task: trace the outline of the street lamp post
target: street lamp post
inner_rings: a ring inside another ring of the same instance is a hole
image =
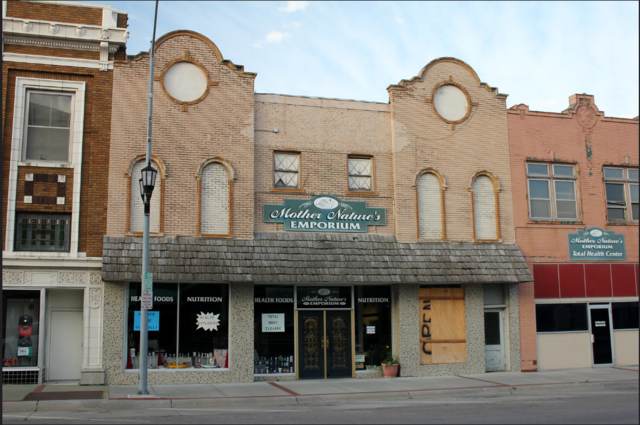
[[[152,114],[153,108],[154,60],[156,25],[157,21],[158,1],[157,0],[155,10],[153,36],[151,43],[150,74],[149,85],[148,110],[148,122],[146,152],[146,167],[141,170],[141,177],[139,181],[141,194],[144,206],[143,244],[142,267],[142,280],[144,286],[144,281],[149,271],[149,243],[150,221],[150,208],[151,198],[155,184],[157,171],[151,167]],[[140,321],[139,384],[138,395],[148,395],[147,383],[148,339],[148,311],[145,307],[145,303],[141,301]]]

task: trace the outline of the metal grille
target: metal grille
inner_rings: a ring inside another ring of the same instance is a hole
[[[69,252],[69,247],[71,223],[69,214],[27,214],[17,213],[16,222],[15,251],[52,251]]]
[[[3,369],[2,378],[3,376],[3,385],[39,385],[39,370],[9,370]]]
[[[300,165],[299,158],[300,160],[299,154],[294,154],[276,153],[274,156],[274,187],[297,188],[299,183],[299,169]]]
[[[349,186],[349,190],[372,190],[372,162],[371,158],[348,158]]]

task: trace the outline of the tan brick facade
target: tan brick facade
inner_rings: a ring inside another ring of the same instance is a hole
[[[608,222],[603,171],[603,166],[638,167],[638,120],[608,117],[596,107],[593,95],[572,95],[569,100],[569,108],[561,113],[530,111],[527,105],[516,105],[508,110],[508,119],[511,156],[511,170],[514,193],[516,240],[532,272],[534,264],[566,264],[570,262],[567,241],[567,234],[583,228],[597,227],[625,234],[627,259],[624,263],[633,264],[638,262],[638,224],[633,222],[616,223]],[[529,207],[526,162],[575,165],[576,172],[578,219],[576,223],[557,221],[533,220],[529,218]],[[536,327],[534,283],[520,284],[520,314],[523,370],[535,370],[537,366]],[[589,119],[583,117],[578,110],[581,101],[588,104],[593,113]],[[589,263],[608,263],[606,260]]]

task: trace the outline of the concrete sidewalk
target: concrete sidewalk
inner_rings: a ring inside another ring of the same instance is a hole
[[[381,400],[438,397],[496,395],[523,392],[554,390],[565,388],[593,388],[599,386],[610,388],[638,388],[638,366],[628,367],[598,368],[563,370],[528,373],[508,372],[485,373],[476,375],[398,378],[311,380],[276,382],[257,382],[241,384],[155,385],[149,385],[149,397],[143,398],[136,396],[137,386],[112,385],[108,386],[52,385],[34,386],[3,386],[3,411],[125,409],[161,407],[227,406],[245,404],[285,405],[362,400]]]

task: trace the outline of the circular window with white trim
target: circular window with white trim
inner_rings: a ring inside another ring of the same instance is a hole
[[[450,124],[459,124],[468,118],[470,114],[472,105],[478,104],[471,101],[468,93],[465,88],[460,85],[450,80],[439,84],[434,88],[431,102],[434,110],[439,118]]]
[[[175,60],[167,64],[164,69],[160,80],[165,93],[170,99],[176,103],[183,105],[183,109],[186,110],[186,106],[200,102],[207,94],[209,90],[210,82],[206,69],[199,63],[191,58],[188,57]]]

